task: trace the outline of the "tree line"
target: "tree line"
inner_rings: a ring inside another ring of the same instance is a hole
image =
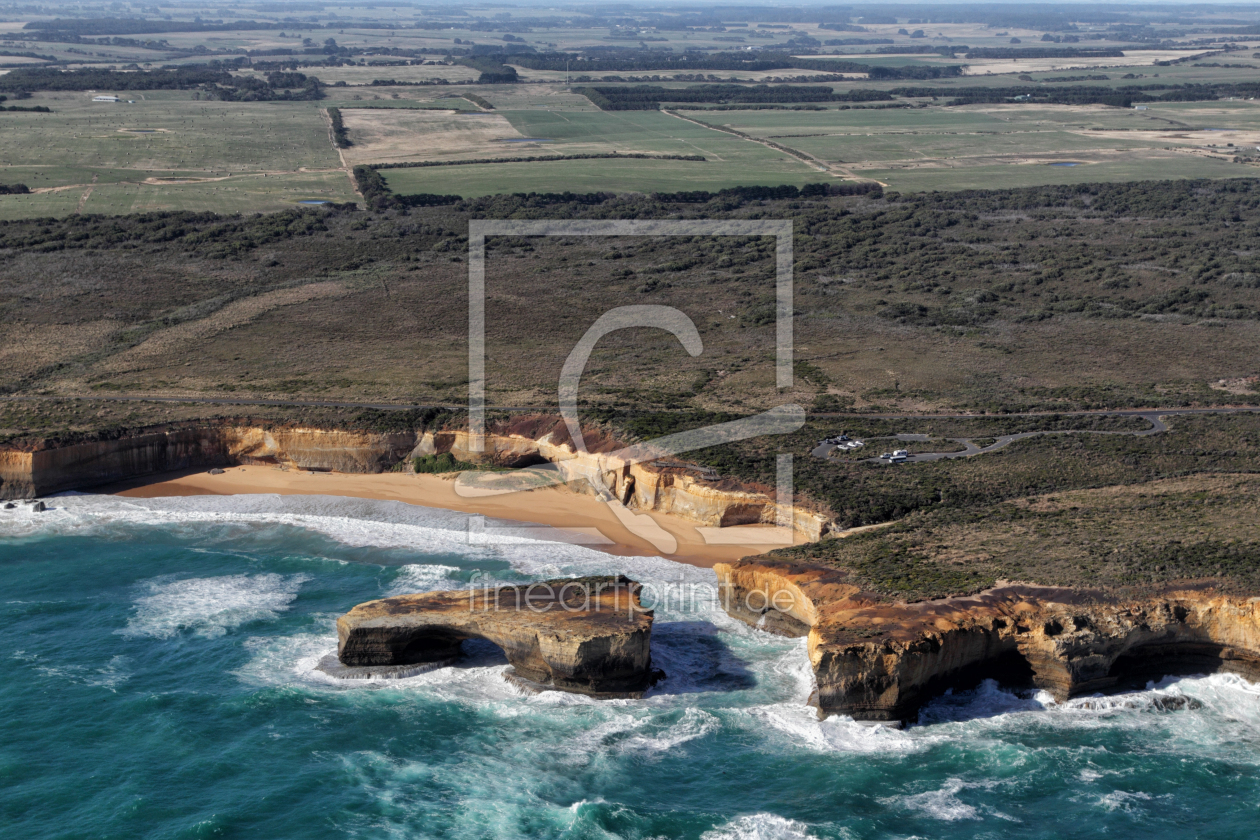
[[[406,168],[525,162],[543,162],[569,160],[602,159],[627,159],[672,160],[703,162],[707,160],[704,156],[692,154],[657,154],[618,152],[602,153],[560,154],[549,155],[426,161],[395,162],[372,164],[371,168],[376,170]]]
[[[348,138],[345,126],[342,117],[340,109],[335,107],[330,107],[326,109],[329,116],[332,128],[334,142],[337,148],[341,149],[348,148],[353,145],[352,141]]]
[[[568,70],[584,74],[644,71],[686,71],[709,70],[738,71],[766,71],[786,69],[803,69],[834,73],[866,73],[872,80],[927,79],[961,76],[962,67],[917,65],[898,67],[873,66],[842,59],[814,58],[777,54],[757,53],[755,57],[739,53],[689,54],[684,56],[645,54],[632,57],[602,58],[580,57],[565,53],[544,53],[533,55],[517,55],[512,57],[512,63],[534,70],[563,71]]]
[[[224,68],[205,65],[186,66],[143,71],[118,71],[110,69],[86,68],[66,71],[50,68],[17,69],[0,76],[0,90],[15,92],[44,91],[61,91],[204,90],[220,100],[235,101],[316,100],[324,97],[322,82],[316,77],[294,72],[271,72],[260,78],[253,76],[234,76]]]
[[[776,103],[886,101],[894,97],[885,91],[859,89],[843,93],[836,93],[828,86],[750,86],[731,84],[709,84],[682,88],[668,88],[656,85],[581,87],[575,89],[603,111],[636,110],[658,110],[663,102],[727,104],[725,103]]]

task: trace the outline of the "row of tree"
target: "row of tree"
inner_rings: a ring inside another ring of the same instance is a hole
[[[789,69],[801,69],[835,73],[867,73],[870,78],[883,80],[944,78],[961,75],[962,68],[957,66],[912,65],[897,67],[873,66],[843,59],[801,57],[785,54],[759,52],[752,55],[745,53],[689,53],[681,56],[645,53],[630,57],[586,58],[563,53],[512,56],[512,63],[534,70],[571,71],[586,74],[646,71],[687,71],[712,70],[753,72]]]
[[[145,71],[118,71],[110,69],[88,68],[67,71],[51,68],[16,69],[0,76],[0,90],[18,92],[41,91],[84,91],[205,90],[216,98],[232,101],[315,100],[324,98],[323,87],[318,78],[295,72],[271,72],[262,77],[233,75],[221,66],[191,65]]]
[[[575,89],[603,111],[658,110],[663,102],[723,104],[735,103],[867,102],[892,100],[892,95],[883,91],[860,89],[837,94],[828,86],[786,85],[771,86],[765,85],[707,84],[680,88],[668,88],[656,85],[582,87]]]

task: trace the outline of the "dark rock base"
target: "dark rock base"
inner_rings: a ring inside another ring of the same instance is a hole
[[[348,666],[341,663],[336,653],[324,656],[316,666],[316,670],[340,680],[381,680],[404,679],[451,665],[456,660],[450,659],[440,661],[397,665]]]

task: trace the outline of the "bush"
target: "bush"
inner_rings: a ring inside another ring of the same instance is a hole
[[[438,474],[481,469],[479,465],[457,460],[449,452],[434,455],[418,456],[413,459],[413,469],[418,474]]]

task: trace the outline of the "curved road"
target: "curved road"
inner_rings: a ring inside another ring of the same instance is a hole
[[[995,442],[985,447],[979,447],[970,438],[946,438],[951,441],[962,444],[966,449],[956,452],[922,453],[909,455],[903,463],[918,463],[949,459],[972,457],[1001,449],[1016,441],[1036,436],[1051,434],[1089,434],[1147,436],[1166,431],[1168,427],[1161,418],[1180,415],[1253,413],[1260,412],[1260,408],[1235,408],[1214,409],[1120,410],[1104,410],[1081,412],[1061,412],[1075,416],[1125,416],[1140,417],[1150,422],[1151,428],[1139,430],[1053,430],[1028,432],[997,436]],[[923,415],[881,416],[881,419],[949,419],[972,418],[976,419],[1009,416],[1038,416],[1026,414],[1022,415]],[[837,447],[824,443],[812,450],[811,455],[826,459]],[[895,435],[896,440],[905,442],[928,439],[928,435],[910,434]],[[860,460],[875,463],[887,463],[882,458],[875,457]]]

